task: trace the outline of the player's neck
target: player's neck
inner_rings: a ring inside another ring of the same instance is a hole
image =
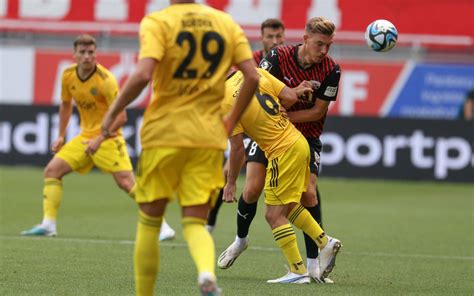
[[[96,65],[95,64],[93,68],[87,69],[80,67],[77,68],[77,74],[80,79],[84,81],[85,80],[90,77],[91,74],[95,71],[96,67]]]
[[[306,53],[305,46],[304,44],[298,47],[298,53],[297,57],[298,63],[303,69],[306,69],[312,66],[313,64],[313,63],[309,61],[309,58]]]

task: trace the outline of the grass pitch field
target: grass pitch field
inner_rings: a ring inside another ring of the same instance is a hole
[[[261,203],[250,233],[251,246],[229,270],[217,270],[218,279],[224,295],[468,295],[474,295],[474,184],[459,184],[355,180],[322,178],[320,184],[323,197],[322,204],[326,232],[342,240],[344,245],[331,278],[336,281],[336,285],[268,285],[265,281],[285,274],[285,260],[273,241],[271,233],[263,218],[263,203]],[[83,176],[72,174],[64,179],[64,196],[59,218],[58,238],[23,238],[18,233],[41,221],[42,195],[42,170],[35,168],[0,167],[0,295],[133,295],[132,254],[137,211],[133,202],[115,186],[110,176],[96,172]],[[161,262],[158,283],[159,295],[197,295],[195,269],[182,236],[178,206],[174,202],[168,209],[166,218],[177,231],[176,240],[161,244]],[[235,237],[235,204],[222,206],[214,236],[218,255]],[[300,234],[299,246],[304,256],[304,243]]]

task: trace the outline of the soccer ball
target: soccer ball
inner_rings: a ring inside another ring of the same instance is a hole
[[[369,47],[373,50],[379,52],[383,52],[387,51],[391,49],[395,46],[397,42],[398,34],[397,30],[393,24],[386,20],[380,19],[374,21],[370,23],[366,30],[365,35],[365,39]]]

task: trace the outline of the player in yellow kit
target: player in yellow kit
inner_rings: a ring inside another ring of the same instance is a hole
[[[331,272],[335,264],[335,257],[341,246],[341,242],[334,238],[327,236],[316,221],[300,203],[301,195],[306,189],[309,176],[310,153],[308,144],[304,137],[289,120],[285,113],[280,112],[281,107],[279,97],[287,109],[306,93],[312,92],[311,84],[305,81],[295,88],[291,89],[263,69],[257,69],[260,76],[259,87],[253,99],[232,133],[227,183],[224,189],[224,199],[228,202],[235,201],[236,180],[245,156],[243,141],[243,133],[255,140],[264,152],[268,160],[264,192],[267,206],[265,216],[272,230],[275,241],[282,251],[288,262],[290,269],[286,275],[278,279],[266,281],[270,283],[309,283],[310,279],[299,252],[295,233],[290,223],[302,230],[313,239],[320,249],[320,266],[322,273],[326,276]],[[224,109],[231,108],[235,102],[235,97],[239,93],[242,81],[242,74],[238,72],[226,81],[226,97],[224,103]]]
[[[62,178],[73,171],[87,173],[95,166],[103,171],[111,174],[119,187],[126,192],[131,194],[134,183],[131,163],[120,127],[126,122],[126,115],[123,111],[114,122],[111,128],[114,136],[106,140],[101,134],[101,123],[109,107],[118,95],[118,86],[113,74],[104,67],[96,62],[96,41],[91,35],[79,35],[74,42],[74,51],[73,55],[76,63],[65,69],[62,76],[61,102],[59,112],[59,135],[52,145],[51,149],[55,155],[44,170],[43,207],[43,220],[41,224],[20,233],[24,235],[57,236],[56,217],[63,196]],[[69,142],[65,144],[65,133],[73,108],[73,100],[79,112],[81,132]]]
[[[172,0],[169,7],[146,16],[140,24],[140,50],[137,68],[126,83],[117,100],[111,108],[103,123],[103,135],[108,136],[112,123],[128,104],[134,100],[152,78],[153,98],[145,111],[141,132],[142,149],[137,168],[137,182],[135,199],[140,207],[134,255],[135,290],[138,295],[153,295],[159,263],[159,244],[157,237],[167,203],[176,196],[182,208],[183,234],[197,268],[199,289],[202,295],[219,295],[215,274],[215,252],[213,239],[204,226],[209,210],[215,201],[216,194],[224,184],[222,172],[223,152],[230,132],[249,102],[258,84],[258,77],[248,41],[242,30],[226,13],[192,1]],[[243,72],[244,78],[240,95],[234,107],[225,118],[221,106],[225,91],[225,76],[230,66],[235,64]]]

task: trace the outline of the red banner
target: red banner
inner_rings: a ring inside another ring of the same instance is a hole
[[[300,40],[306,20],[314,16],[322,15],[331,19],[338,27],[337,39],[341,41],[363,41],[363,32],[368,24],[375,19],[387,19],[394,23],[400,34],[400,42],[464,46],[473,46],[474,34],[474,21],[472,15],[474,8],[474,0],[389,0],[383,1],[373,0],[208,0],[201,1],[231,14],[237,22],[244,27],[249,38],[258,39],[260,35],[259,27],[264,18],[281,18],[286,25],[288,40]],[[7,3],[0,6],[0,29],[6,30],[42,32],[63,32],[76,33],[80,32],[122,34],[137,34],[139,20],[146,14],[168,6],[169,0],[8,0],[2,0]]]
[[[390,99],[390,93],[394,87],[396,87],[395,83],[401,73],[404,63],[382,63],[350,61],[340,61],[342,73],[339,89],[338,97],[335,103],[331,103],[329,114],[349,116],[355,115],[362,116],[382,116],[384,104]]]
[[[381,63],[340,60],[342,74],[338,98],[336,102],[330,105],[330,115],[340,115],[381,116],[384,104],[390,97],[390,93],[404,66],[404,63]],[[61,77],[62,71],[73,62],[71,54],[67,52],[54,52],[46,51],[36,51],[34,69],[33,104],[40,105],[58,104],[60,99]],[[134,69],[136,55],[132,53],[118,53],[102,53],[98,56],[97,60],[114,74],[121,87]],[[150,91],[148,87],[135,102],[132,106],[144,107],[150,99]]]

